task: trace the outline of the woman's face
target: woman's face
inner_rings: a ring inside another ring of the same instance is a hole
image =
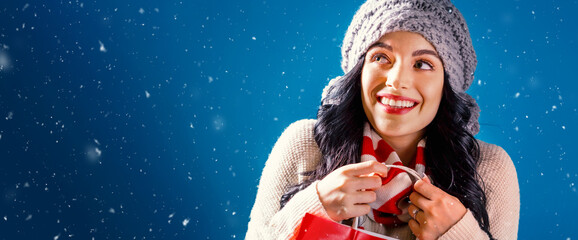
[[[365,56],[361,79],[362,87],[362,101],[365,114],[376,131],[386,140],[392,140],[398,138],[414,141],[422,137],[425,127],[432,121],[436,114],[442,97],[442,91],[444,80],[444,72],[442,62],[433,46],[420,34],[408,32],[395,32],[386,34],[370,48]]]

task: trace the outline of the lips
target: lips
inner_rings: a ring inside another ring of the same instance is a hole
[[[381,105],[385,107],[385,112],[393,114],[404,114],[410,111],[418,105],[419,101],[411,98],[400,96],[389,94],[377,94],[377,100]]]

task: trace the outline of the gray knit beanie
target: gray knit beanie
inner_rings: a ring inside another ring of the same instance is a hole
[[[366,53],[368,47],[387,33],[399,31],[405,31],[419,33],[434,46],[443,62],[445,72],[449,75],[449,81],[453,91],[470,103],[471,116],[467,128],[474,136],[479,130],[478,118],[480,110],[474,99],[465,92],[473,82],[473,76],[477,62],[467,25],[462,15],[449,0],[369,0],[362,5],[353,18],[345,36],[342,47],[342,68],[345,73],[349,72],[361,59],[362,55]],[[325,98],[333,82],[338,81],[340,77],[332,80],[324,90],[322,100],[325,104]]]

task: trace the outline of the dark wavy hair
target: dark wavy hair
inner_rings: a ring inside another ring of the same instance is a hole
[[[424,153],[427,166],[434,184],[441,189],[460,200],[463,205],[471,211],[482,229],[493,239],[489,229],[489,221],[486,206],[487,199],[482,187],[483,183],[477,172],[477,167],[480,160],[480,152],[478,143],[472,134],[466,129],[467,123],[471,115],[469,108],[471,104],[453,91],[449,83],[448,74],[444,73],[443,94],[437,114],[425,130],[426,146]],[[310,177],[298,185],[290,187],[280,200],[281,208],[298,192],[317,180],[321,180],[327,175],[338,168],[345,165],[360,162],[363,127],[367,119],[362,107],[361,94],[361,74],[363,67],[365,55],[363,55],[353,69],[334,83],[330,88],[319,109],[314,130],[314,136],[323,157],[316,169],[302,174]]]

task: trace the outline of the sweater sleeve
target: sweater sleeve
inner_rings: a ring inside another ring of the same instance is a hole
[[[298,227],[305,212],[315,213],[319,215],[326,215],[317,195],[316,186],[317,182],[313,183],[305,189],[294,195],[292,199],[280,211],[280,197],[292,186],[302,182],[307,178],[299,173],[315,169],[321,157],[319,150],[313,136],[313,131],[315,120],[301,120],[290,125],[284,132],[278,140],[269,156],[262,173],[255,202],[251,212],[247,233],[245,239],[289,239]]]
[[[518,226],[519,222],[520,200],[519,188],[516,170],[512,161],[508,155],[501,147],[494,145],[485,143],[480,141],[481,162],[478,168],[478,172],[483,180],[482,186],[485,190],[487,201],[487,210],[489,219],[490,231],[495,239],[505,240],[512,239],[517,239]],[[439,239],[490,239],[487,235],[479,226],[472,213],[468,210],[462,219]]]

